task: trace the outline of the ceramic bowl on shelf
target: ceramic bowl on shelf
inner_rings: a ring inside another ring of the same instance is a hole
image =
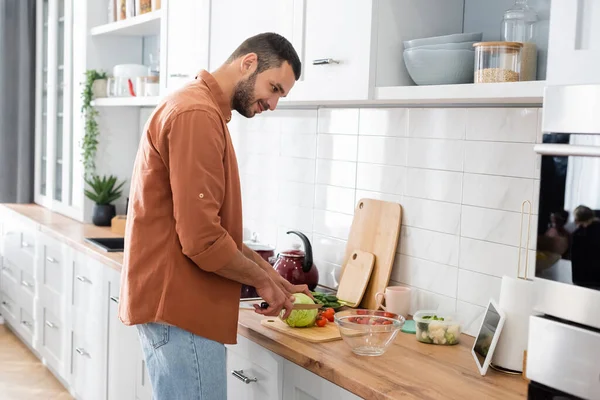
[[[423,45],[406,48],[405,51],[411,51],[417,49],[431,49],[452,50],[461,49],[470,50],[474,50],[473,45],[478,42],[474,41],[466,41],[468,42],[452,43],[433,44],[427,45]]]
[[[410,76],[417,85],[436,85],[472,83],[474,74],[474,51],[470,50],[462,49],[447,50],[443,49],[406,49],[403,54],[406,67]]]
[[[363,356],[378,356],[384,354],[394,340],[401,329],[405,322],[404,317],[388,312],[371,310],[351,309],[353,310],[341,311],[334,315],[334,320],[339,329],[342,339],[351,349],[355,354]]]
[[[426,45],[431,45],[453,43],[470,42],[472,41],[477,42],[482,40],[483,36],[483,32],[477,32],[473,33],[463,33],[432,37],[414,39],[403,42],[405,48],[409,48]]]

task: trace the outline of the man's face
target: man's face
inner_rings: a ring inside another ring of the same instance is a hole
[[[260,113],[266,110],[274,110],[276,107],[280,98],[287,95],[295,83],[295,77],[291,65],[287,62],[283,62],[281,66],[276,68],[271,68],[260,73],[256,72],[256,68],[253,68],[253,72],[249,72],[247,77],[241,79],[236,86],[233,94],[232,107],[240,114],[248,118],[252,118],[255,114]]]

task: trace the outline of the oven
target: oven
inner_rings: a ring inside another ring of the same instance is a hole
[[[579,85],[575,86],[550,86],[545,89],[542,126],[543,141],[535,146],[535,151],[541,156],[539,205],[534,286],[536,292],[535,315],[530,317],[527,362],[527,377],[531,380],[528,396],[531,400],[562,399],[600,399],[600,85]]]

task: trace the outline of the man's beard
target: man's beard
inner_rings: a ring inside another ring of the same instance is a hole
[[[234,92],[232,102],[232,108],[244,117],[249,118],[253,117],[254,113],[251,109],[251,107],[254,102],[254,98],[253,94],[258,70],[256,71],[244,81],[238,82],[234,89]]]

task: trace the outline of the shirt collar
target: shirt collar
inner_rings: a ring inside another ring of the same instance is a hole
[[[211,73],[205,70],[201,70],[197,75],[196,78],[200,77],[202,81],[204,81],[214,97],[219,107],[221,112],[227,123],[230,122],[232,116],[230,102],[228,98],[226,97],[218,83]]]

